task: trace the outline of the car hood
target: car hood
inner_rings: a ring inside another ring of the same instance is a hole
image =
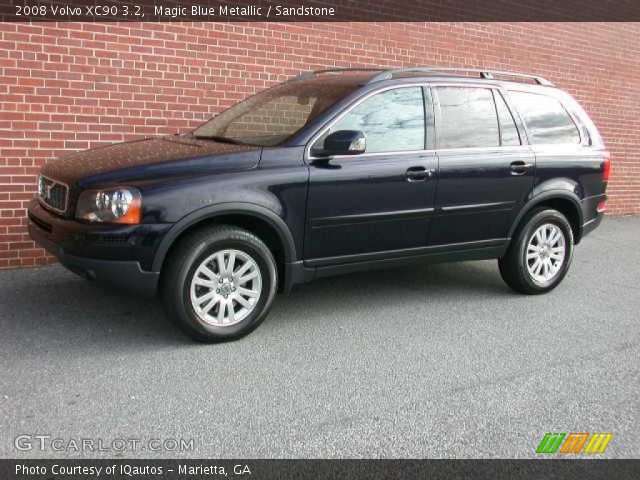
[[[259,163],[261,147],[229,144],[206,140],[199,140],[187,135],[150,138],[105,146],[74,153],[49,162],[42,169],[42,174],[55,180],[84,188],[96,184],[113,184],[171,176],[185,176],[209,173],[216,171],[247,169],[255,167]]]

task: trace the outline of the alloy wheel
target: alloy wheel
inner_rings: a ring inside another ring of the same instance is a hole
[[[249,255],[243,251],[232,249],[225,249],[214,253],[202,261],[196,270],[191,280],[190,293],[191,304],[196,314],[203,322],[218,327],[225,327],[237,324],[246,318],[255,308],[258,303],[262,289],[262,282],[260,269],[256,261]]]
[[[540,284],[547,284],[553,281],[560,272],[565,260],[566,254],[566,241],[564,233],[560,227],[551,223],[547,223],[538,227],[530,238],[527,244],[525,261],[527,268],[529,274],[534,281]]]

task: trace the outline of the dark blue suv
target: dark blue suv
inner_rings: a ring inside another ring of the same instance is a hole
[[[414,263],[498,258],[500,273],[510,287],[525,294],[545,293],[558,285],[568,271],[574,246],[601,222],[611,161],[594,124],[574,99],[542,78],[512,73],[439,68],[339,69],[307,73],[251,97],[226,110],[189,134],[134,141],[80,152],[43,166],[37,195],[28,210],[30,235],[74,272],[138,292],[161,295],[168,312],[194,338],[206,341],[228,340],[248,333],[265,318],[277,290],[289,291],[292,285],[328,275]]]

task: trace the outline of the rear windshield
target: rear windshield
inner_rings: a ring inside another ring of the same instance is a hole
[[[355,82],[321,82],[315,80],[285,83],[261,92],[231,107],[196,129],[193,133],[197,138],[209,138],[220,141],[262,146],[275,146],[289,138],[327,109],[356,90],[359,85]]]

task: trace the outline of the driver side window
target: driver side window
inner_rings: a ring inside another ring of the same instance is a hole
[[[372,96],[362,102],[334,124],[331,129],[319,138],[313,146],[314,150],[323,148],[324,140],[328,134],[341,130],[358,130],[364,133],[366,140],[366,153],[373,153],[402,151],[421,150],[425,148],[425,119],[422,87],[402,87],[388,90]]]

